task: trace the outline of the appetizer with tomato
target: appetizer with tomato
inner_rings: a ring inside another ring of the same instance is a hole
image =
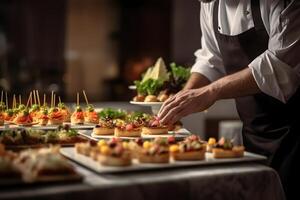
[[[13,122],[18,125],[23,125],[25,126],[32,125],[33,121],[32,117],[31,117],[28,109],[26,109],[24,110],[19,112],[15,118]]]
[[[234,146],[231,140],[227,139],[226,140],[223,136],[216,144],[212,149],[213,157],[216,158],[234,158],[243,157],[244,155],[244,150],[245,150],[244,146]]]
[[[52,107],[52,109],[51,107],[48,113],[49,122],[48,123],[52,125],[62,125],[64,120],[64,116],[62,112],[56,107]]]
[[[14,110],[12,109],[7,109],[3,114],[2,112],[4,119],[4,121],[9,122],[13,122],[13,121],[16,116],[16,114]]]
[[[84,113],[81,107],[79,106],[77,106],[71,117],[71,124],[77,125],[80,124],[84,124],[84,119],[85,121],[84,114]]]
[[[140,163],[168,163],[169,161],[169,146],[167,138],[156,138],[153,142],[147,141],[146,140],[143,144],[143,148],[139,151],[138,155],[138,159]]]
[[[107,142],[98,143],[98,146],[100,150],[100,153],[97,158],[100,164],[107,166],[128,166],[132,164],[131,160],[132,160],[131,154],[129,149],[124,146],[123,145],[122,141],[119,140],[115,138],[114,138]]]
[[[177,144],[171,145],[169,150],[173,159],[179,161],[201,160],[205,159],[206,145],[206,144],[201,141],[199,137],[195,135],[192,135],[188,137],[183,141]]]
[[[33,104],[30,109],[29,111],[31,118],[32,116],[33,121],[39,121],[39,116],[40,106],[37,104]]]
[[[124,121],[120,123],[116,123],[116,127],[114,131],[114,135],[117,137],[140,137],[141,135],[142,128],[141,125],[133,122],[126,122]]]
[[[44,126],[48,124],[49,119],[48,115],[48,111],[47,108],[43,107],[45,108],[41,108],[38,116],[37,120],[39,124],[39,125]]]
[[[4,125],[4,113],[3,115],[2,111],[0,111],[0,126]]]
[[[84,118],[86,123],[98,124],[99,122],[99,118],[98,114],[95,110],[93,106],[94,105],[89,104],[88,105],[85,112],[85,118]]]
[[[115,130],[115,124],[120,124],[121,118],[122,120],[125,116],[125,114],[123,111],[111,109],[112,108],[105,108],[107,109],[103,109],[99,114],[100,117],[99,122],[94,128],[93,131],[94,134],[99,135],[113,135]]]
[[[142,129],[142,134],[149,135],[161,135],[168,134],[168,127],[164,125],[161,124],[159,118],[155,116],[153,118],[146,123]]]
[[[62,122],[70,122],[71,117],[71,113],[68,107],[63,103],[59,103],[58,106],[58,108],[63,115],[64,117],[64,121]]]

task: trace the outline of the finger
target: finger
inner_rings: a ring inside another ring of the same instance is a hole
[[[175,99],[175,100],[171,102],[163,108],[160,114],[159,113],[159,118],[161,119],[165,118],[165,117],[172,109],[177,107],[180,103],[180,99]]]
[[[172,107],[174,108],[170,109],[169,113],[168,111],[165,116],[161,119],[161,123],[164,124],[169,124],[170,122],[170,120],[173,116],[178,114],[183,108],[180,106],[175,106],[177,107]]]
[[[165,118],[164,117],[172,108],[177,106],[181,103],[186,100],[187,97],[186,92],[188,91],[182,91],[178,93],[173,97],[175,98],[170,99],[170,103],[166,104],[163,108],[162,107],[159,113],[159,117],[161,118]]]
[[[172,97],[167,99],[163,104],[160,109],[158,113],[159,118],[160,116],[160,115],[167,105],[171,103],[173,100],[174,102],[175,96],[175,95]]]
[[[183,110],[180,110],[177,114],[172,116],[172,117],[169,121],[170,124],[173,124],[180,120],[182,118],[192,113],[188,112],[190,111],[186,109],[181,109]]]

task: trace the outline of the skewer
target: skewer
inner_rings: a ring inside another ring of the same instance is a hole
[[[19,95],[19,105],[23,104],[22,103],[22,98],[20,93]]]
[[[1,92],[1,101],[0,102],[3,102],[3,89]]]
[[[37,99],[39,107],[41,104],[40,103],[40,99],[38,90],[36,90]]]
[[[83,90],[83,94],[85,98],[86,104],[89,105],[88,99],[86,94],[85,91],[86,90]]]
[[[26,107],[27,109],[32,98],[32,93],[31,91],[26,105]]]
[[[53,90],[51,93],[51,109],[53,106]]]
[[[46,94],[44,94],[43,105],[45,108],[46,104]]]
[[[54,106],[53,104],[54,108],[56,105],[56,94],[54,94],[53,98],[53,102]]]
[[[30,100],[30,105],[32,108],[32,102],[33,104],[32,99],[32,93],[31,91]]]
[[[79,106],[79,93],[77,91],[77,106]]]
[[[61,99],[59,95],[58,97],[60,105],[61,103]]]
[[[37,91],[33,90],[33,96],[34,104],[36,104],[37,103],[36,98],[36,92]]]
[[[6,108],[8,111],[8,105],[9,107],[8,102],[8,97],[7,92],[5,92],[6,100]]]

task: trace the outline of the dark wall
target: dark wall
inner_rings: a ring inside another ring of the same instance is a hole
[[[200,17],[200,4],[198,0],[173,0],[173,13],[171,22],[172,26],[171,33],[172,33],[171,59],[179,63],[185,64],[192,65],[195,59],[194,52],[201,47],[201,42]]]

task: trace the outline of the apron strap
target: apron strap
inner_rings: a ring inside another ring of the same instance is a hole
[[[262,19],[260,7],[260,0],[251,0],[251,7],[252,15],[254,26],[256,30],[265,30],[267,32],[264,24]]]
[[[218,29],[219,31],[218,20],[218,12],[219,8],[218,10],[219,4],[219,0],[216,0],[214,4],[213,13],[213,25],[215,36],[216,34],[216,37],[219,32]]]
[[[267,33],[265,26],[262,19],[260,7],[260,0],[251,0],[251,7],[252,15],[254,26],[256,30],[264,31]],[[219,29],[218,24],[218,16],[219,4],[219,0],[216,0],[214,4],[213,13],[213,25],[215,34],[218,33],[219,33],[218,30]]]

